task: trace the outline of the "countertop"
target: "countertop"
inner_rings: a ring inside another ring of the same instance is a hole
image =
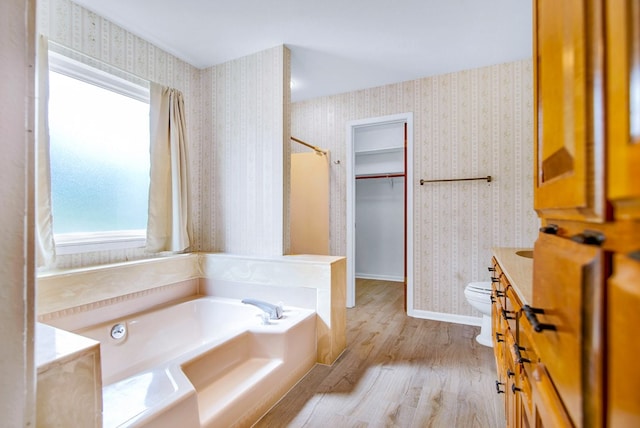
[[[42,372],[52,365],[58,364],[62,362],[72,360],[89,352],[97,352],[99,349],[99,342],[76,334],[40,323],[36,323],[35,361],[38,372]]]
[[[510,283],[522,301],[522,304],[532,304],[532,291],[533,259],[520,256],[515,253],[518,251],[532,251],[532,248],[519,248],[497,247],[492,249],[493,255],[502,269]]]

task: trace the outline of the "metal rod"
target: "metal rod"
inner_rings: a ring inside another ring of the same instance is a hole
[[[395,174],[391,174],[371,175],[367,175],[357,176],[354,178],[359,179],[371,179],[388,178],[401,177],[405,177],[405,174],[399,173]]]
[[[319,148],[303,141],[292,136],[291,139],[292,140],[305,146],[310,148],[319,153],[321,153],[325,155],[327,154],[327,151]]]
[[[485,177],[472,178],[450,179],[445,179],[427,180],[421,179],[420,181],[420,185],[422,185],[426,183],[443,182],[467,181],[485,180],[490,183],[492,180],[492,176],[487,176]]]

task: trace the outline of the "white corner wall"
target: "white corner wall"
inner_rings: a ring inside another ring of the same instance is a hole
[[[202,147],[200,173],[198,180],[206,184],[196,198],[203,224],[211,225],[199,231],[203,251],[217,251],[245,255],[281,255],[288,251],[289,243],[288,227],[289,195],[288,189],[290,156],[289,101],[290,52],[284,45],[273,48],[204,70],[203,90],[211,100],[206,103],[205,113],[210,116],[204,121],[211,126],[204,131],[210,141]]]
[[[35,0],[3,0],[0,4],[0,14],[2,21],[0,28],[0,81],[2,85],[0,92],[0,134],[2,141],[2,155],[0,159],[0,199],[3,205],[0,211],[0,236],[2,236],[0,266],[0,341],[0,413],[3,425],[14,427],[35,426],[34,310],[34,276],[32,236],[24,231],[33,230],[33,198],[31,174],[33,170],[33,132],[27,132],[27,126],[33,129],[34,81],[35,35],[34,22]]]

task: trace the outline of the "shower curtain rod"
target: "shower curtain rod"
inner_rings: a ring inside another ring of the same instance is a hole
[[[312,149],[318,153],[320,153],[326,155],[327,153],[327,151],[319,148],[303,141],[292,136],[289,138],[294,141]]]

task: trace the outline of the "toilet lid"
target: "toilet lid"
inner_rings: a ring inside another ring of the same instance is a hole
[[[492,290],[491,283],[489,282],[470,282],[467,287],[472,290],[480,292],[489,292],[489,294]]]

